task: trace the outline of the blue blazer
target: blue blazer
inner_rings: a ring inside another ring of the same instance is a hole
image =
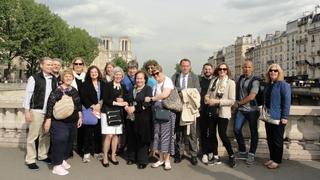
[[[289,84],[284,81],[276,81],[274,85],[271,92],[271,97],[266,97],[266,93],[264,93],[264,98],[266,99],[271,98],[270,104],[270,108],[269,110],[271,118],[274,119],[279,120],[283,118],[284,119],[288,119],[289,114],[290,110],[291,102],[291,89]],[[265,88],[265,92],[267,92],[269,87],[271,87],[269,83]]]

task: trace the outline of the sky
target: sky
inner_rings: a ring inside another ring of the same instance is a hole
[[[212,56],[214,51],[234,43],[236,37],[252,33],[253,37],[260,36],[263,40],[266,33],[273,33],[277,30],[285,30],[287,22],[299,18],[305,12],[314,10],[315,5],[320,4],[320,0],[35,0],[38,2],[45,4],[55,13],[62,17],[69,25],[79,27],[87,30],[93,37],[100,37],[105,35],[113,37],[114,48],[118,48],[118,38],[122,36],[130,36],[132,43],[132,50],[140,65],[145,61],[149,59],[156,59],[164,68],[166,74],[170,76],[174,71],[175,64],[183,58],[191,59],[193,71],[200,74],[202,65],[207,62],[207,59]]]

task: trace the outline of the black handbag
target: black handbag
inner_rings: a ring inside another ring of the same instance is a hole
[[[110,126],[114,126],[121,125],[123,123],[122,116],[122,109],[118,108],[111,108],[109,107],[105,109],[106,115],[107,124]]]
[[[154,111],[154,118],[156,121],[163,122],[169,122],[171,114],[170,110],[165,109],[161,108],[155,108]]]

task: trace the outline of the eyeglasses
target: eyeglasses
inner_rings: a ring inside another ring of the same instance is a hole
[[[278,70],[276,69],[270,69],[269,72],[278,72]]]
[[[82,63],[74,63],[72,64],[82,66],[84,64]]]
[[[218,71],[223,71],[221,70],[226,71],[229,69],[225,68],[218,68]]]
[[[146,68],[149,69],[147,70],[155,68],[151,66],[150,66]]]
[[[159,73],[160,72],[158,72],[152,73],[152,76],[156,76],[157,75],[158,77]]]

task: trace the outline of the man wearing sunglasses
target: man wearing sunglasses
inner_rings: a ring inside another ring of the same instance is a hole
[[[253,75],[253,62],[249,60],[246,60],[243,65],[243,75],[241,75],[237,82],[236,91],[236,102],[233,108],[237,108],[235,119],[234,127],[234,131],[235,135],[238,145],[238,154],[236,158],[246,160],[247,165],[251,165],[254,163],[254,159],[258,143],[258,131],[257,129],[259,113],[258,103],[256,97],[259,91],[260,83],[258,79]],[[244,139],[242,133],[242,128],[246,120],[248,121],[251,135],[251,143],[249,152],[246,152],[246,148]]]
[[[179,163],[181,162],[184,151],[185,144],[186,140],[189,147],[189,148],[191,156],[191,161],[192,165],[197,165],[197,142],[196,127],[196,123],[194,122],[190,126],[190,132],[188,135],[187,130],[187,126],[180,126],[180,118],[181,114],[178,114],[176,120],[176,143],[175,150],[176,150],[174,163]],[[191,61],[188,59],[182,59],[180,62],[180,72],[176,73],[172,76],[172,80],[175,86],[179,92],[184,89],[191,88],[195,88],[199,91],[197,92],[200,93],[200,85],[198,76],[191,72]]]

